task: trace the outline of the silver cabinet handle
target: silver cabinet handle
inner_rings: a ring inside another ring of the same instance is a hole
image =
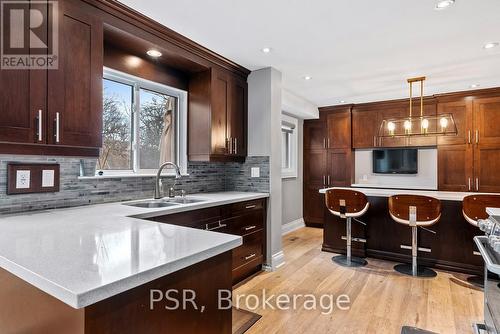
[[[330,138],[327,138],[327,148],[330,148]]]
[[[469,176],[468,181],[468,190],[471,191],[471,179]]]
[[[323,147],[326,149],[327,148],[326,139],[325,137],[323,140]]]
[[[245,257],[245,260],[248,260],[253,258],[257,255],[254,253],[250,255]]]
[[[253,226],[248,226],[243,229],[246,231],[248,231],[256,228],[256,226],[252,225]]]
[[[42,110],[40,109],[38,110],[37,125],[37,130],[36,134],[38,138],[38,141],[42,141]]]
[[[331,183],[330,182],[330,175],[328,175],[327,178],[327,184],[329,187]]]
[[[231,137],[229,138],[228,139],[229,146],[228,151],[229,152],[227,153],[232,154],[233,150],[233,142]]]
[[[222,224],[221,221],[219,221],[217,226],[210,228],[209,229],[209,224],[206,224],[205,226],[205,230],[210,231],[218,230],[219,229],[223,228],[227,226],[226,224]]]
[[[252,209],[256,207],[255,203],[254,205],[248,205],[244,208],[248,209]]]
[[[323,184],[325,188],[327,186],[326,179],[326,175],[323,175]]]
[[[476,144],[479,144],[479,130],[476,130]]]
[[[234,138],[234,154],[238,154],[237,143],[237,138]]]
[[[471,130],[468,130],[468,144],[471,144]]]
[[[376,143],[377,139],[376,141],[376,136],[373,136],[373,144],[375,148],[377,145],[377,141]]]
[[[60,126],[60,116],[59,112],[56,112],[55,125],[55,133],[54,135],[56,144],[57,143],[59,143],[60,139],[60,134],[59,130]]]
[[[480,178],[476,177],[476,191],[479,191],[479,179]]]

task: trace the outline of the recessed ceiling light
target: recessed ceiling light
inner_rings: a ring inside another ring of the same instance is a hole
[[[479,84],[474,84],[470,85],[470,88],[476,88],[480,86]]]
[[[442,0],[438,2],[435,7],[436,10],[442,10],[447,8],[453,4],[454,4],[455,0]]]
[[[345,103],[345,100],[340,100],[339,103]]]
[[[264,53],[269,53],[271,52],[271,48],[269,47],[265,47],[260,50]]]
[[[312,79],[312,77],[310,76],[304,76],[304,80],[308,81]]]
[[[483,47],[485,49],[490,49],[498,46],[500,44],[497,42],[488,42],[490,43],[486,43]]]
[[[147,55],[148,55],[154,58],[158,58],[158,57],[162,56],[162,53],[157,50],[153,49],[151,49],[147,51]]]

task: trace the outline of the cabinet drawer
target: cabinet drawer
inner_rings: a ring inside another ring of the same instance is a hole
[[[167,215],[149,218],[148,220],[164,223],[189,227],[200,228],[205,229],[207,223],[211,226],[218,223],[218,221],[222,219],[222,212],[221,207],[212,207],[203,209],[178,213]]]
[[[235,203],[230,205],[230,210],[232,214],[240,213],[245,212],[252,210],[264,209],[264,201],[263,199],[259,199],[257,200]]]
[[[227,224],[227,233],[243,236],[258,231],[262,230],[264,226],[264,210],[253,210],[249,212],[232,218],[231,218],[223,222]]]
[[[243,245],[238,247],[233,250],[233,268],[236,268],[248,262],[249,262],[262,255],[263,249],[263,235],[262,230],[254,233],[247,235],[243,237]]]
[[[263,259],[263,255],[261,255],[256,257],[248,262],[232,270],[233,286],[241,282],[245,279],[262,270]]]

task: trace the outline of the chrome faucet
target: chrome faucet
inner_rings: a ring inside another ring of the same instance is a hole
[[[160,181],[161,173],[165,167],[169,165],[173,167],[175,171],[175,179],[177,179],[181,178],[181,175],[179,167],[174,163],[172,162],[164,162],[159,168],[157,172],[155,184],[154,199],[159,199],[162,197],[161,194],[161,185]],[[171,196],[173,189],[174,188],[170,188],[169,191],[169,197],[173,197]]]

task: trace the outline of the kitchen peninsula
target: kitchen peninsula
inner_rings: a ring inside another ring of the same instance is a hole
[[[388,197],[398,194],[419,195],[434,197],[441,201],[442,211],[441,219],[434,225],[430,229],[437,234],[420,229],[418,237],[419,247],[424,250],[418,260],[424,265],[445,270],[449,270],[471,274],[481,274],[483,269],[483,262],[473,242],[473,237],[482,234],[480,230],[467,222],[462,213],[462,201],[465,196],[477,194],[469,192],[458,192],[419,190],[345,187],[319,189],[319,193],[324,194],[329,189],[349,189],[358,191],[366,195],[370,206],[367,212],[360,219],[366,226],[353,221],[352,229],[353,237],[363,240],[365,242],[353,242],[352,254],[361,257],[370,257],[399,262],[409,261],[411,258],[410,251],[402,246],[411,244],[411,235],[408,231],[408,227],[395,222],[389,215],[388,204]],[[345,253],[346,243],[342,238],[345,234],[345,221],[325,211],[325,220],[322,250],[337,253]]]
[[[223,206],[230,207],[265,199],[269,194],[255,193],[224,192],[196,195],[196,203],[159,208],[142,208],[119,203],[114,203],[5,216],[1,216],[0,256],[0,333],[38,332],[53,333],[195,333],[231,333],[231,309],[218,310],[218,290],[232,290],[232,249],[242,245],[242,238],[237,235],[219,233],[169,224],[143,220]],[[166,310],[168,303],[164,300],[158,301],[154,307],[150,304],[151,289],[164,292],[170,289],[195,291],[197,308],[189,304],[186,309]]]

